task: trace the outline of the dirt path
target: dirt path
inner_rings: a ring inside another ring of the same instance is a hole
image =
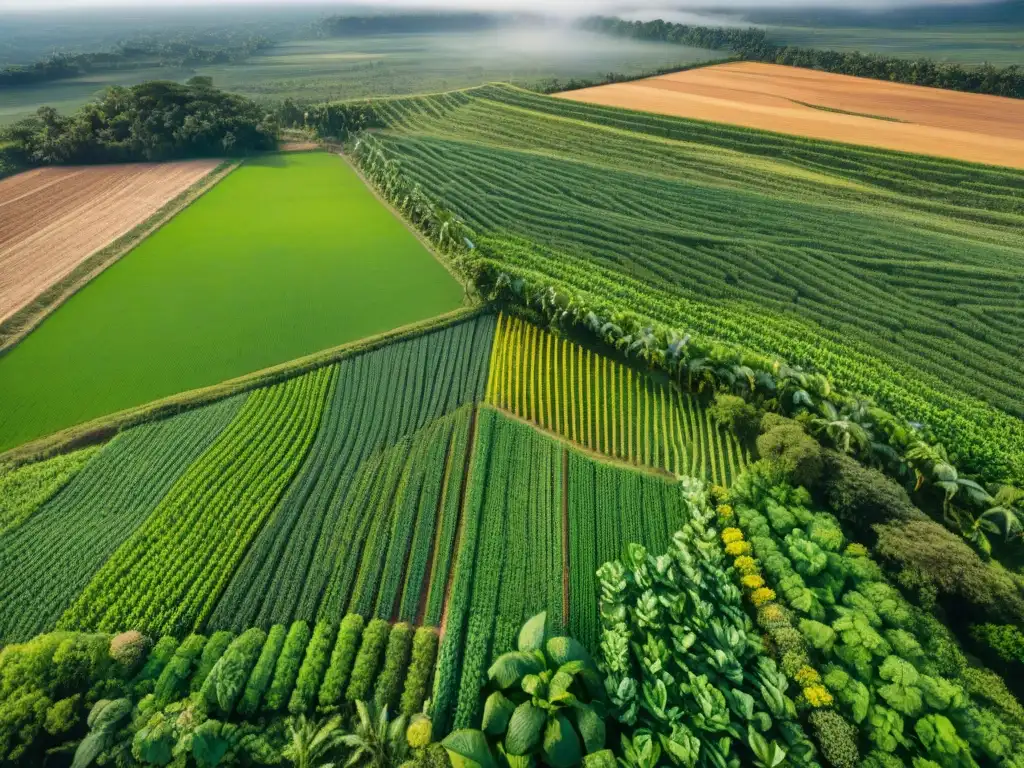
[[[1024,100],[968,93],[840,75],[787,66],[749,62],[736,62],[632,82],[596,87],[558,94],[558,98],[725,123],[815,138],[1024,169]]]
[[[89,256],[142,223],[166,204],[212,171],[219,163],[215,159],[161,164],[129,164],[104,166],[38,169],[0,181],[0,321],[9,317],[69,274]]]

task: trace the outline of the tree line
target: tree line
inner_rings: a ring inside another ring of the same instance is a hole
[[[976,67],[965,67],[961,64],[940,62],[925,58],[910,59],[858,52],[845,52],[776,45],[769,41],[765,30],[754,28],[715,28],[667,22],[660,19],[647,22],[631,21],[608,17],[594,16],[583,21],[581,26],[591,31],[646,40],[654,40],[717,50],[729,50],[744,60],[774,63],[880,80],[1016,98],[1024,98],[1024,69],[1016,65],[1000,68],[987,64]]]
[[[231,41],[213,43],[188,37],[165,40],[145,39],[122,43],[110,51],[75,54],[55,53],[46,59],[26,65],[13,65],[0,69],[0,90],[32,85],[37,83],[72,78],[91,73],[119,69],[132,69],[145,66],[176,67],[240,62],[256,52],[274,45],[271,39],[256,34],[239,42]]]
[[[98,101],[87,104],[71,115],[62,115],[51,107],[41,107],[36,115],[13,124],[0,134],[0,145],[5,145],[5,153],[20,164],[29,166],[74,163],[99,163],[166,160],[200,156],[229,156],[276,149],[278,126],[276,116],[249,99],[215,89],[210,78],[194,77],[185,84],[163,81],[152,81],[131,87],[111,87]]]
[[[387,34],[409,34],[435,32],[479,31],[494,28],[508,19],[498,14],[471,12],[428,12],[426,13],[406,13],[367,15],[336,15],[325,18],[318,23],[318,30],[321,35],[331,37],[365,36]]]

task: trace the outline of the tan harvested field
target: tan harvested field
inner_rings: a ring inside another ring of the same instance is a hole
[[[159,164],[135,164],[37,169],[0,181],[0,321],[9,317],[52,285],[66,276],[91,255],[146,220],[167,203],[208,174],[220,163],[216,160],[198,160]]]
[[[559,94],[559,98],[731,124],[815,138],[1024,169],[1024,100],[913,86],[771,64],[735,62],[631,82],[589,88]]]

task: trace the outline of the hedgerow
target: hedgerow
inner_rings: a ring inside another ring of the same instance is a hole
[[[276,664],[272,681],[263,703],[263,710],[267,712],[281,712],[288,703],[310,639],[310,630],[305,621],[297,621],[291,625]]]
[[[432,676],[434,671],[439,639],[436,631],[431,627],[421,627],[416,630],[413,641],[411,658],[400,703],[401,714],[411,717],[420,711],[429,694]]]
[[[318,694],[319,708],[326,712],[334,711],[342,700],[359,647],[364,625],[364,618],[357,614],[349,614],[341,621],[331,659]]]
[[[200,698],[204,701],[209,712],[225,719],[230,718],[261,652],[267,637],[266,633],[258,628],[250,628],[233,640],[205,680],[200,691]]]
[[[382,655],[387,644],[391,626],[386,621],[379,619],[373,619],[366,627],[363,633],[360,647],[354,663],[349,683],[346,692],[346,700],[350,702],[363,701],[368,699],[379,670]]]
[[[414,636],[414,629],[408,623],[399,623],[392,627],[389,635],[382,668],[375,685],[374,700],[379,710],[387,707],[389,712],[395,712],[398,708],[399,700],[402,690],[402,684],[406,677],[410,652]]]
[[[269,630],[258,660],[252,671],[236,710],[240,716],[250,718],[256,715],[264,694],[271,683],[277,661],[285,642],[287,630],[284,625],[276,624]]]
[[[295,715],[307,713],[313,708],[315,698],[331,656],[331,648],[336,636],[337,626],[328,622],[317,622],[307,648],[288,707],[289,712]]]

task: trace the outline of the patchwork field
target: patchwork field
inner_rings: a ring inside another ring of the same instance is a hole
[[[90,255],[143,222],[168,202],[212,171],[219,163],[215,160],[194,160],[161,164],[127,164],[115,166],[44,168],[29,171],[0,181],[0,322],[8,317],[65,276]]]
[[[1024,104],[1020,100],[899,84],[771,64],[736,62],[627,83],[613,84],[559,94],[558,98],[724,123],[815,138],[1024,169]]]
[[[339,157],[321,153],[299,153],[250,160],[65,303],[37,329],[0,359],[0,449],[112,412],[184,390],[207,385],[450,310],[462,302],[463,289]]]
[[[753,754],[784,750],[791,765],[814,768],[819,754],[939,754],[931,728],[942,728],[966,764],[1011,754],[1024,737],[987,697],[1011,697],[997,675],[979,679],[938,657],[950,642],[935,620],[915,612],[863,546],[848,542],[836,517],[811,506],[811,494],[771,475],[747,473],[728,491],[666,469],[693,455],[686,470],[721,467],[722,446],[686,424],[699,405],[670,384],[509,316],[468,309],[460,318],[422,324],[384,344],[345,351],[315,370],[122,432],[106,444],[0,472],[0,503],[17,510],[0,535],[0,632],[3,691],[13,702],[37,685],[49,692],[0,746],[0,758],[15,761],[76,730],[78,720],[37,723],[57,706],[83,716],[101,695],[115,695],[126,709],[145,697],[148,717],[161,718],[198,705],[207,731],[348,711],[359,701],[411,717],[427,703],[433,738],[490,723],[496,657],[530,642],[522,624],[544,611],[539,637],[573,692],[576,713],[610,692],[601,716],[633,728],[642,691],[629,680],[688,674],[689,685],[661,691],[692,711],[710,707],[716,719],[678,743],[745,765]],[[605,727],[578,714],[559,736],[573,743],[580,728],[589,754],[606,747]],[[118,660],[127,627],[142,629],[155,642],[141,645],[134,667]],[[895,715],[883,733],[866,712],[885,717],[889,704],[924,727]],[[137,740],[163,748],[172,737],[152,729]],[[518,665],[541,663],[530,651],[509,657]],[[914,683],[928,695],[898,699]],[[912,683],[892,685],[894,668]]]
[[[644,322],[664,323],[682,334],[697,334],[828,373],[839,387],[869,396],[905,418],[927,424],[962,464],[993,478],[1024,478],[1024,438],[1020,343],[1024,320],[1019,287],[1024,276],[1024,174],[1018,171],[756,131],[747,128],[608,108],[496,85],[445,95],[387,101],[380,111],[390,127],[364,143],[367,173],[392,157],[405,177],[463,218],[473,231],[477,257],[495,280],[502,274],[537,304],[552,293],[575,297],[607,319],[628,311]]]

